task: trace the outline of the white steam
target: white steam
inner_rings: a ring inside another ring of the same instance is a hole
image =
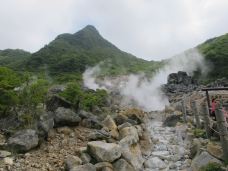
[[[115,89],[119,90],[120,94],[124,96],[123,101],[124,104],[131,104],[132,101],[134,101],[138,107],[142,108],[147,111],[157,110],[161,110],[165,108],[165,105],[169,105],[168,99],[162,92],[160,89],[161,85],[167,83],[167,78],[170,73],[174,73],[180,71],[186,71],[190,75],[200,67],[202,73],[206,74],[208,70],[207,69],[206,64],[202,55],[195,49],[191,49],[179,55],[174,56],[164,67],[157,71],[153,77],[149,79],[145,78],[144,74],[124,76],[115,79],[107,78],[101,81],[101,80],[96,82],[96,76],[99,75],[100,69],[99,65],[92,68],[88,68],[83,75],[84,85],[89,88],[94,90],[99,89],[104,89],[108,90]]]
[[[100,71],[100,66],[98,65],[94,66],[96,67],[88,68],[83,74],[83,76],[84,86],[94,90],[99,89],[107,89],[104,87],[99,85],[96,81],[96,77],[99,75]]]

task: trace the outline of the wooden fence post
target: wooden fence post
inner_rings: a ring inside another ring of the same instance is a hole
[[[208,107],[206,103],[203,103],[203,111],[204,123],[205,121],[204,125],[208,140],[209,138],[210,140],[212,133],[210,126],[210,122],[209,115]]]
[[[182,109],[183,115],[183,119],[186,124],[187,121],[186,110],[185,101],[185,97],[183,97],[182,102]]]
[[[196,126],[197,128],[201,128],[200,120],[199,115],[199,113],[197,109],[196,102],[197,101],[192,101],[191,104],[192,110],[193,108],[193,113],[195,117],[196,122]]]
[[[216,106],[216,111],[215,111],[217,123],[217,125],[219,132],[221,144],[223,151],[223,156],[224,160],[228,161],[228,132],[227,130],[225,117],[222,111],[222,107],[218,104]]]

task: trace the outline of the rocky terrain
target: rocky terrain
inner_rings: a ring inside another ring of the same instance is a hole
[[[201,167],[206,166],[212,162],[222,165],[222,150],[219,141],[210,142],[204,135],[203,129],[197,131],[193,115],[194,111],[189,102],[193,100],[203,101],[204,97],[196,83],[185,72],[179,72],[176,74],[171,74],[168,79],[168,84],[163,87],[169,96],[171,104],[163,111],[157,111],[145,112],[139,109],[133,108],[118,108],[115,105],[115,112],[111,115],[103,117],[81,110],[76,110],[72,109],[72,104],[63,98],[57,96],[53,92],[50,99],[46,104],[46,110],[41,114],[40,118],[35,126],[28,129],[17,130],[13,132],[8,132],[3,129],[0,133],[0,171],[85,171],[199,171]],[[177,104],[179,103],[185,93],[185,103],[187,110],[187,123],[183,119],[183,112]],[[202,112],[199,119],[203,124]],[[198,103],[199,109],[202,103]],[[224,165],[223,170],[226,170]]]

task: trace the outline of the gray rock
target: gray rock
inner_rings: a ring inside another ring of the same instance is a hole
[[[179,122],[181,119],[181,115],[177,115],[173,114],[174,115],[170,115],[167,117],[166,118],[163,123],[164,126],[174,127],[178,121]]]
[[[84,165],[85,164],[86,164],[90,162],[91,160],[91,156],[87,153],[84,152],[80,154],[80,157]]]
[[[115,116],[114,119],[117,125],[121,125],[127,122],[128,117],[122,114],[119,114]]]
[[[205,152],[203,152],[199,155],[195,157],[192,161],[191,167],[193,171],[198,171],[202,166],[206,166],[207,164],[212,162],[216,163],[221,164],[221,161],[220,161],[214,157],[209,154],[210,153],[203,151]]]
[[[87,144],[88,146],[88,150],[89,154],[97,160],[97,161],[102,162],[112,162],[117,159],[121,156],[121,150],[120,146],[114,143],[107,143],[100,141],[92,141]]]
[[[126,161],[132,165],[135,170],[140,170],[142,168],[144,161],[141,150],[139,144],[132,139],[132,136],[128,136],[124,138],[120,141],[120,143],[122,154],[122,158],[126,160]]]
[[[131,127],[132,125],[130,123],[126,122],[127,123],[124,123],[118,126],[118,130],[120,131],[122,129],[127,127]]]
[[[97,129],[101,129],[103,126],[100,121],[99,121],[97,116],[89,112],[87,112],[82,110],[80,111],[79,112],[79,116],[83,119],[81,123],[81,125],[88,128]]]
[[[159,168],[157,169],[162,169],[166,168],[166,166],[165,162],[160,159],[161,158],[156,157],[152,157],[148,159],[144,164],[146,168],[150,168],[154,169]]]
[[[134,142],[137,143],[139,140],[138,132],[136,128],[133,126],[129,127],[126,127],[121,129],[120,132],[120,139],[126,138],[126,137],[130,138],[131,137]]]
[[[117,129],[117,126],[115,122],[111,116],[109,115],[108,115],[103,122],[102,122],[105,127],[108,128],[110,133],[113,138],[118,139],[119,137],[119,133]]]
[[[46,107],[48,111],[54,111],[59,107],[70,108],[74,105],[73,104],[62,97],[61,97],[57,95],[51,95],[48,99],[46,103]]]
[[[96,130],[96,131],[89,134],[88,139],[90,140],[94,140],[92,141],[97,140],[106,140],[110,138],[111,138],[111,137],[110,133],[104,130]]]
[[[3,159],[4,164],[12,166],[10,165],[13,165],[14,161],[13,163],[13,158],[7,157]]]
[[[200,143],[199,139],[195,139],[197,138],[193,139],[193,141],[190,147],[190,156],[189,156],[192,160],[200,151],[201,146],[202,148],[201,141]]]
[[[55,127],[62,126],[73,126],[78,125],[81,120],[81,119],[78,114],[77,114],[73,111],[70,109],[65,108],[61,107],[60,107],[55,111],[55,115],[54,119],[55,123]]]
[[[96,129],[100,129],[104,126],[100,123],[101,122],[96,119],[92,118],[87,118],[89,119],[83,119],[81,123],[81,126],[88,128]]]
[[[11,155],[11,152],[0,150],[0,158],[4,158],[7,157]]]
[[[47,138],[48,134],[48,133],[54,126],[54,119],[52,118],[42,118],[38,123],[38,133],[40,137],[42,137]]]
[[[113,168],[113,167],[111,163],[107,162],[102,162],[95,164],[96,170],[96,171],[100,171],[109,170],[107,169],[112,170]]]
[[[26,152],[35,147],[38,146],[38,142],[39,142],[38,136],[35,130],[30,129],[26,129],[26,130],[19,131],[11,137],[9,138],[7,143],[8,143],[9,148],[13,150],[13,151],[20,152]]]
[[[135,171],[135,170],[127,161],[123,159],[120,159],[116,161],[113,165],[114,171]]]
[[[67,171],[72,169],[77,166],[82,164],[82,161],[79,157],[71,155],[70,156],[69,155],[65,161],[66,169]]]
[[[170,154],[169,151],[156,151],[152,152],[152,155],[158,157],[162,159],[167,159],[165,158],[169,157]]]
[[[96,167],[90,163],[87,164],[78,166],[77,166],[73,168],[70,170],[68,171],[96,171]]]

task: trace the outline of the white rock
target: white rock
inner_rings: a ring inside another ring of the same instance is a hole
[[[151,155],[164,159],[165,157],[165,160],[168,155],[169,157],[169,151],[156,151],[151,153],[153,154]]]
[[[3,160],[6,165],[13,165],[13,158],[7,157],[5,158],[3,159],[5,160]]]
[[[160,159],[161,158],[156,157],[152,157],[148,159],[145,163],[145,167],[148,168],[156,169],[157,168],[162,169],[166,168],[166,166],[165,162]]]
[[[0,158],[4,158],[7,157],[11,155],[11,152],[0,150]]]

